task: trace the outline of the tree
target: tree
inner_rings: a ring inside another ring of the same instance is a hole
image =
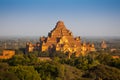
[[[111,63],[110,61],[110,66],[115,67],[120,69],[120,58],[115,58],[117,59],[112,59]]]
[[[96,58],[101,64],[109,65],[112,60],[113,59],[111,55],[107,53],[103,53],[99,54]]]
[[[24,54],[18,54],[20,55],[16,55],[11,58],[8,62],[10,65],[15,66],[19,65],[23,65],[27,62],[25,62],[25,59],[23,55]]]
[[[89,78],[93,78],[93,80],[100,80],[98,79],[105,80],[120,80],[120,75],[119,77],[120,71],[120,70],[116,68],[107,66],[108,65],[98,65],[88,70],[88,72],[83,76]]]
[[[46,80],[51,79],[49,80],[53,79],[52,80],[56,78],[58,76],[58,72],[57,67],[53,62],[42,62],[40,65],[36,66],[35,67],[35,68],[38,72],[39,73],[42,80]]]
[[[10,72],[8,70],[10,66],[6,63],[0,63],[0,80],[19,80],[17,76],[14,74],[16,73]]]
[[[8,59],[8,63],[12,66],[23,65],[33,65],[38,63],[39,61],[36,55],[34,54],[21,54],[17,55],[13,56],[14,57],[9,60]]]
[[[23,66],[19,65],[21,66],[15,66],[10,68],[9,71],[15,73],[16,76],[21,80],[41,80],[41,79],[38,73],[34,68],[33,66]]]

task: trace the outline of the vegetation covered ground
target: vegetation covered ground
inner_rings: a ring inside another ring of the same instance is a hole
[[[45,52],[37,52],[37,51],[30,53],[25,54],[20,51],[16,51],[16,55],[12,56],[14,57],[8,60],[0,60],[0,80],[120,80],[120,58],[114,59],[109,53],[105,51],[93,52],[88,53],[86,56],[74,57],[74,55],[72,55],[70,59],[66,56],[68,55],[61,52],[55,52],[51,53]],[[39,56],[45,57],[49,57],[53,60],[45,60],[41,61],[38,57],[41,57]]]

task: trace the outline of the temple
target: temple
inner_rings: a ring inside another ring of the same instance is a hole
[[[105,41],[103,40],[101,43],[101,47],[103,50],[107,48],[107,45]]]
[[[27,43],[26,48],[27,46],[27,51],[29,52],[33,52],[31,51],[38,49],[36,50],[45,51],[50,51],[48,52],[57,51],[61,51],[65,53],[69,53],[70,55],[74,53],[77,57],[81,55],[85,55],[86,53],[91,51],[95,51],[95,47],[93,43],[92,44],[84,42],[82,44],[81,39],[80,37],[74,37],[71,31],[66,28],[63,21],[58,21],[54,29],[52,30],[48,33],[48,37],[40,37],[40,42],[38,43],[35,44],[37,45],[32,45],[31,43]]]

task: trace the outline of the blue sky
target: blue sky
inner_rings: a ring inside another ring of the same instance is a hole
[[[65,24],[68,29],[72,31],[74,36],[120,36],[120,0],[0,0],[0,36],[45,36],[43,35],[47,36],[48,32],[54,28],[56,24],[56,22],[60,20],[64,21]]]

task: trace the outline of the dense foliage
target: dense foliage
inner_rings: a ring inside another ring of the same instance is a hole
[[[77,58],[72,55],[70,59],[66,56],[68,55],[61,52],[55,52],[51,53],[45,52],[38,52],[36,51],[32,53],[25,54],[20,51],[17,51],[16,55],[12,58],[8,60],[0,60],[0,80],[120,80],[120,58],[115,59],[114,60],[110,54],[102,51],[103,52],[91,52],[87,54],[89,55],[83,56],[77,57]],[[47,57],[49,57],[53,60],[42,60],[38,59],[42,56]]]

